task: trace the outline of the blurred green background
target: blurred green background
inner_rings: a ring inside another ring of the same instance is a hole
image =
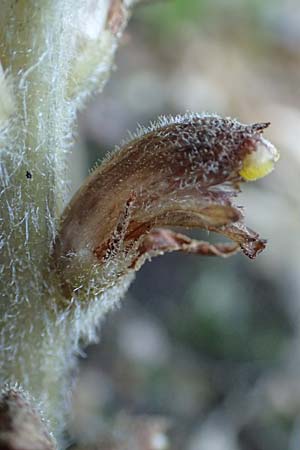
[[[157,258],[143,267],[119,309],[110,315],[101,327],[99,345],[90,346],[81,360],[78,388],[74,396],[73,419],[70,425],[71,442],[90,442],[91,448],[133,450],[298,450],[300,446],[300,225],[300,4],[298,0],[165,0],[148,0],[138,4],[118,50],[115,70],[102,95],[92,100],[87,111],[80,115],[80,145],[73,158],[73,190],[77,188],[90,167],[124,138],[127,130],[134,131],[138,123],[147,124],[160,114],[193,111],[206,111],[234,117],[243,122],[272,121],[266,135],[280,150],[281,158],[276,171],[269,177],[254,184],[244,185],[239,202],[246,206],[246,222],[268,240],[268,249],[253,262],[240,255],[227,260],[175,254]]]

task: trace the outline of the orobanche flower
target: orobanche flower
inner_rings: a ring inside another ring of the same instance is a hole
[[[239,190],[242,182],[259,178],[270,172],[278,158],[276,148],[261,135],[269,123],[245,125],[233,119],[212,115],[188,113],[177,117],[162,117],[148,128],[141,127],[136,134],[132,135],[91,174],[75,195],[65,210],[58,235],[54,246],[53,259],[56,270],[61,279],[67,297],[85,284],[85,279],[92,273],[99,278],[99,284],[110,282],[139,268],[144,261],[156,255],[175,250],[201,254],[227,256],[241,249],[248,257],[253,258],[265,248],[265,241],[255,232],[247,228],[244,223],[243,210],[232,203]],[[234,243],[213,245],[202,241],[196,241],[167,227],[197,228],[219,233],[230,238]]]

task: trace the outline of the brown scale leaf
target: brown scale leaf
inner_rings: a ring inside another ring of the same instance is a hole
[[[123,5],[123,0],[111,0],[110,3],[110,7],[108,12],[107,23],[107,28],[111,30],[111,31],[115,36],[119,36],[120,34],[123,30],[126,24],[128,17],[128,12],[126,9],[124,3]]]
[[[19,389],[11,388],[3,392],[0,397],[0,450],[57,450],[56,445],[38,411],[32,406],[30,401]]]
[[[270,124],[266,123],[244,125],[235,120],[214,115],[187,114],[173,118],[163,118],[148,129],[142,129],[93,172],[75,195],[63,214],[61,225],[54,247],[53,256],[54,265],[61,278],[67,296],[75,289],[81,271],[96,265],[102,267],[114,260],[116,277],[140,267],[145,260],[155,255],[177,250],[198,254],[228,256],[241,248],[245,255],[253,259],[265,246],[265,241],[244,225],[242,209],[235,206],[232,201],[238,192],[243,179],[240,174],[246,157],[258,151],[267,151],[270,144],[262,136],[262,132]],[[214,245],[204,242],[199,242],[167,229],[169,227],[197,228],[219,233],[230,238],[235,243]]]

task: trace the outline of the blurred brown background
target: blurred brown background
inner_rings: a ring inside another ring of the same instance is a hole
[[[78,387],[74,399],[70,442],[90,442],[90,448],[136,450],[300,450],[300,195],[300,4],[298,0],[165,0],[143,1],[136,8],[117,55],[116,68],[102,95],[94,99],[80,118],[80,147],[73,157],[74,189],[78,187],[91,166],[125,137],[127,130],[135,131],[137,123],[146,124],[161,114],[208,111],[235,117],[243,122],[272,121],[266,135],[280,150],[281,158],[276,171],[269,177],[253,184],[244,185],[240,203],[246,206],[247,223],[268,239],[268,249],[253,263],[241,255],[225,260],[175,254],[155,259],[143,267],[119,309],[110,315],[100,329],[101,343],[88,348],[81,361]]]

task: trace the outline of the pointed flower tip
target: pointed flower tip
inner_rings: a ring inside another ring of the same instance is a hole
[[[148,129],[140,128],[137,133],[91,174],[73,198],[63,214],[61,226],[53,248],[53,266],[60,276],[67,291],[72,292],[86,283],[85,279],[93,272],[103,286],[116,281],[122,276],[139,268],[146,259],[165,252],[179,250],[192,253],[225,256],[232,254],[239,248],[250,258],[254,258],[265,246],[265,242],[259,238],[258,234],[248,229],[243,222],[243,211],[232,203],[232,199],[238,193],[241,181],[253,180],[265,175],[271,170],[278,157],[275,147],[261,136],[268,123],[245,125],[235,120],[214,115],[188,113],[182,116],[161,118]],[[197,228],[217,232],[231,239],[235,244],[228,247],[200,243],[168,230],[169,227]]]

